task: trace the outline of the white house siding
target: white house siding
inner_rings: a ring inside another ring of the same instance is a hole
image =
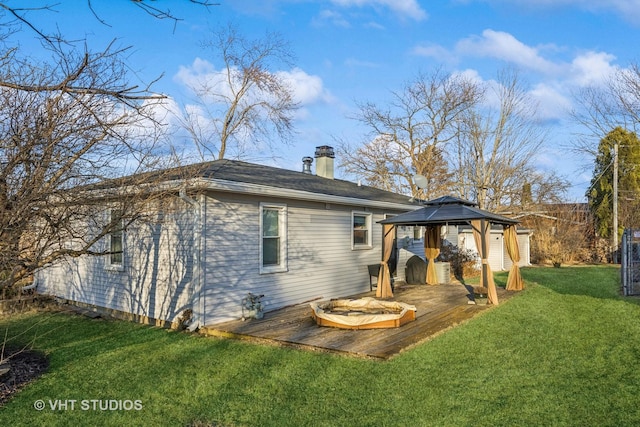
[[[175,199],[163,207],[169,212],[150,214],[147,220],[134,224],[126,229],[124,235],[124,261],[122,270],[110,269],[107,264],[108,256],[88,256],[66,259],[37,273],[38,292],[70,300],[164,321],[174,322],[191,305],[192,285],[195,255],[193,225],[195,215],[184,202]],[[97,249],[105,250],[107,243],[105,238]]]
[[[370,290],[367,265],[380,262],[382,235],[382,226],[376,222],[384,219],[384,214],[399,212],[368,209],[355,206],[296,201],[287,199],[261,198],[219,194],[207,199],[205,231],[205,253],[204,272],[205,282],[204,303],[206,315],[204,319],[205,325],[240,318],[242,314],[241,302],[248,292],[264,295],[263,302],[266,311],[312,300],[342,297]],[[287,214],[288,272],[260,274],[260,202],[286,205]],[[352,211],[372,212],[372,247],[368,249],[351,249]]]
[[[488,261],[492,271],[509,270],[512,264],[505,246],[502,230],[492,230],[490,236],[490,244]],[[518,237],[520,256],[521,259],[519,263],[520,266],[525,266],[530,264],[529,255],[529,233],[520,233]],[[465,230],[459,234],[459,247],[477,252],[475,241],[471,230]]]
[[[530,265],[530,248],[529,246],[530,242],[529,233],[523,234],[518,234],[517,238],[519,247],[520,257],[521,258],[518,264],[520,266],[525,266]],[[503,261],[504,269],[507,270],[511,268],[512,262],[505,247],[504,251],[504,257]]]
[[[494,271],[504,270],[504,265],[503,263],[505,250],[504,247],[504,241],[502,231],[496,231],[492,230],[490,234],[490,242],[489,256],[488,258],[489,264]]]

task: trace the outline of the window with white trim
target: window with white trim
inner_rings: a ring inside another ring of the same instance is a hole
[[[107,250],[108,252],[108,267],[115,269],[122,269],[124,262],[124,232],[122,224],[122,210],[114,209],[109,211],[109,218],[111,231],[109,233],[107,242],[108,246]]]
[[[352,248],[372,248],[372,214],[363,212],[352,212]]]
[[[260,244],[260,273],[282,272],[287,270],[287,226],[286,205],[264,204],[260,204],[260,231],[261,235]]]

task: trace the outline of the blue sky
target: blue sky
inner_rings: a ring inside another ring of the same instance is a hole
[[[278,154],[277,159],[265,158],[261,162],[300,171],[302,157],[313,153],[317,145],[335,145],[335,137],[357,142],[364,142],[366,130],[351,118],[356,112],[356,102],[373,101],[382,105],[390,100],[390,91],[398,90],[421,71],[428,73],[438,67],[450,72],[467,72],[482,80],[492,80],[498,71],[508,66],[517,67],[548,124],[550,137],[535,163],[542,170],[556,170],[574,183],[569,199],[581,199],[591,177],[591,159],[573,155],[569,149],[575,129],[566,112],[573,104],[571,93],[589,84],[597,84],[613,71],[638,61],[638,42],[640,38],[640,0],[294,0],[219,0],[220,5],[207,9],[182,0],[153,2],[154,6],[169,10],[182,19],[177,23],[155,20],[139,10],[129,1],[111,2],[93,0],[94,11],[109,25],[99,23],[84,2],[67,2],[53,7],[57,12],[31,12],[29,16],[43,28],[57,26],[65,36],[86,40],[90,50],[100,50],[114,38],[120,46],[132,46],[129,65],[143,83],[164,75],[154,88],[181,103],[189,102],[185,79],[204,73],[214,73],[223,65],[214,63],[198,45],[213,29],[233,22],[248,38],[261,37],[267,31],[276,31],[289,41],[295,57],[295,67],[284,70],[295,82],[296,95],[302,106],[295,123],[297,134],[294,144]],[[33,46],[33,34],[20,33],[24,46]]]

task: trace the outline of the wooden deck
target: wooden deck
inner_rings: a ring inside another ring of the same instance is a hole
[[[224,337],[268,341],[308,349],[345,353],[365,357],[387,359],[446,330],[471,318],[480,312],[494,306],[469,304],[470,297],[469,288],[460,283],[455,282],[436,286],[418,285],[406,285],[397,287],[392,300],[408,303],[416,306],[416,320],[398,328],[385,329],[351,330],[317,326],[311,315],[311,310],[308,304],[302,304],[267,313],[262,320],[233,321],[205,327],[202,331],[205,335]],[[499,302],[503,303],[517,293],[498,288]],[[357,298],[375,295],[375,291],[350,297]]]

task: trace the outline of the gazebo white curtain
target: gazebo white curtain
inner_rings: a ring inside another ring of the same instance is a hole
[[[390,270],[388,264],[391,257],[394,241],[394,225],[390,224],[383,224],[383,258],[381,262],[381,267],[379,271],[376,293],[376,298],[388,298],[393,297],[393,292],[391,286]]]
[[[488,260],[489,256],[490,236],[491,225],[489,221],[483,220],[473,220],[471,221],[475,243],[481,258],[481,264],[482,272],[480,280],[480,285],[486,287],[488,291],[488,295],[487,302],[490,304],[499,305],[497,292],[493,276]]]
[[[515,225],[504,225],[504,236],[506,248],[512,263],[508,277],[506,288],[506,290],[515,291],[523,290],[524,286],[519,267],[520,255],[516,229]]]
[[[440,253],[440,226],[435,225],[425,226],[424,250],[427,260],[426,283],[429,285],[438,285],[438,280],[435,265],[435,260]]]

